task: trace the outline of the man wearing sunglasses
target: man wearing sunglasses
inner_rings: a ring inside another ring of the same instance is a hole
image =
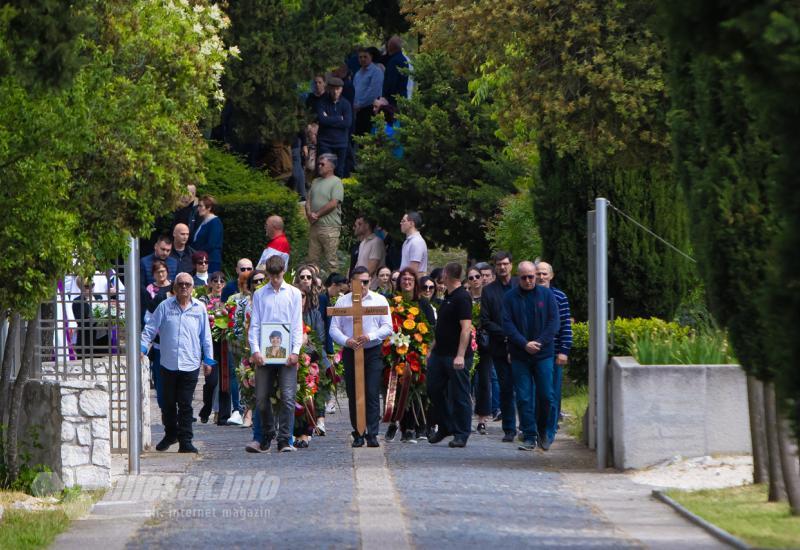
[[[378,436],[380,417],[379,395],[383,370],[381,347],[383,340],[392,334],[392,322],[386,298],[378,293],[369,290],[370,278],[367,267],[359,266],[354,268],[351,277],[352,285],[361,284],[362,294],[361,304],[365,307],[382,306],[386,308],[385,315],[363,315],[362,336],[354,336],[353,318],[346,316],[334,316],[331,321],[330,336],[338,344],[344,348],[342,356],[345,368],[345,380],[351,424],[353,428],[353,447],[362,447],[366,441],[367,447],[379,447]],[[366,434],[358,433],[355,388],[355,349],[364,348],[364,386],[366,406]],[[336,307],[346,308],[353,306],[352,293],[348,293],[338,299]]]
[[[157,451],[165,451],[177,442],[181,453],[196,453],[197,449],[192,445],[192,399],[198,380],[201,363],[210,366],[214,366],[212,339],[205,304],[192,297],[193,279],[190,274],[181,271],[175,279],[173,291],[175,295],[168,298],[159,305],[142,331],[140,342],[142,357],[146,355],[156,335],[160,336],[162,395],[163,400],[162,419],[166,436],[156,446]]]
[[[227,282],[222,291],[221,295],[221,299],[223,302],[227,301],[229,297],[238,292],[238,279],[241,273],[251,274],[253,270],[253,264],[251,260],[247,258],[241,258],[237,263],[235,276]]]
[[[507,337],[511,361],[511,367],[523,441],[518,449],[527,451],[534,450],[540,437],[544,451],[549,449],[550,443],[547,437],[547,430],[553,410],[554,339],[560,325],[558,307],[555,296],[549,288],[536,285],[536,267],[531,261],[522,261],[518,268],[519,285],[503,297],[503,327]]]

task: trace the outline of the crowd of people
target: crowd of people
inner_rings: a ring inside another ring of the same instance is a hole
[[[489,422],[502,422],[503,442],[519,441],[520,450],[549,449],[558,427],[562,371],[571,348],[571,321],[568,298],[551,284],[554,271],[547,262],[520,261],[514,277],[511,253],[497,251],[490,260],[465,267],[457,262],[431,269],[419,211],[405,212],[398,224],[405,238],[396,270],[387,265],[386,234],[368,215],[356,215],[353,231],[359,245],[353,248],[348,273],[339,269],[338,255],[344,197],[341,181],[332,170],[339,158],[324,155],[304,209],[311,227],[307,261],[287,276],[292,251],[280,216],[271,216],[263,223],[267,241],[256,263],[241,257],[231,280],[211,262],[212,252],[189,240],[189,224],[177,220],[170,236],[160,236],[151,255],[142,258],[143,352],[148,354],[166,435],[156,448],[164,451],[177,441],[185,452],[196,450],[191,442],[193,420],[252,428],[252,440],[244,446],[248,452],[265,452],[276,439],[279,452],[308,447],[313,437],[326,435],[325,415],[335,411],[337,364],[342,365],[355,446],[377,446],[381,419],[387,423],[383,439],[414,443],[425,439],[434,444],[451,435],[450,447],[464,447],[473,431],[485,436]],[[299,361],[310,354],[321,376],[333,379],[307,406],[296,401]],[[328,305],[349,306],[352,285],[360,285],[363,305],[386,307],[386,314],[364,316],[363,334],[354,334],[352,318],[328,316]],[[354,350],[364,348],[367,427],[362,434],[356,429]],[[230,325],[233,337],[214,340],[214,309],[232,304]],[[254,370],[253,395],[247,400],[236,367],[244,362]],[[205,214],[195,222],[195,233],[213,221],[213,198],[203,197]],[[204,377],[203,406],[194,417],[191,398],[201,373]],[[389,389],[393,375],[400,387],[412,385],[413,400]],[[402,339],[403,326],[417,327],[406,336]]]

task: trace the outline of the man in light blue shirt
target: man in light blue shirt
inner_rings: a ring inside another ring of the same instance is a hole
[[[209,368],[214,365],[211,332],[205,305],[192,297],[193,278],[190,274],[183,272],[177,275],[173,289],[175,296],[168,298],[158,306],[142,332],[140,344],[142,356],[146,354],[156,335],[160,335],[162,392],[163,401],[162,420],[166,435],[156,447],[157,451],[164,451],[177,442],[181,453],[196,453],[197,449],[192,445],[192,400],[199,375],[201,362]]]
[[[293,432],[298,361],[303,338],[302,295],[300,291],[283,280],[285,265],[281,256],[271,256],[266,263],[266,269],[270,282],[255,292],[252,299],[250,325],[248,336],[251,353],[250,361],[255,367],[256,407],[263,433],[254,435],[262,439],[253,441],[244,448],[248,452],[267,452],[277,432],[278,452],[288,452],[296,450],[290,441]],[[267,364],[266,351],[262,345],[264,336],[269,336],[275,329],[276,324],[291,334],[290,342],[283,341],[282,345],[288,348],[289,355],[284,362]],[[280,388],[279,411],[276,419],[271,405],[272,390],[277,379]]]
[[[361,69],[354,75],[353,82],[355,90],[355,96],[353,104],[353,111],[355,118],[354,135],[361,135],[369,133],[371,129],[371,121],[373,113],[372,107],[374,100],[381,96],[383,87],[384,73],[373,61],[371,52],[366,48],[360,48],[358,56]]]
[[[353,316],[334,316],[331,322],[330,335],[335,342],[343,347],[342,356],[345,368],[345,380],[351,424],[353,428],[353,447],[362,447],[366,441],[368,447],[378,447],[378,434],[380,417],[379,394],[383,370],[383,362],[381,347],[383,340],[392,334],[392,322],[387,301],[384,296],[369,290],[370,276],[367,267],[359,266],[352,271],[351,285],[361,285],[362,293],[362,302],[363,307],[382,306],[386,308],[384,315],[363,315],[362,335],[354,336]],[[359,433],[357,426],[355,384],[354,350],[364,348],[364,386],[366,406],[366,434]],[[352,307],[352,292],[337,299],[336,307]]]

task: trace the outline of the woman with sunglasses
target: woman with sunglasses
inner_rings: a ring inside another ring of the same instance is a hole
[[[421,314],[417,317],[416,322],[426,322],[433,329],[434,323],[430,320],[435,318],[433,308],[428,300],[420,294],[416,271],[409,266],[399,271],[397,294],[402,296],[409,305],[418,307]],[[424,438],[426,429],[423,419],[428,417],[428,411],[412,411],[413,403],[408,403],[400,422],[401,434],[401,442],[412,443],[417,443],[417,439]],[[388,426],[385,436],[386,441],[394,440],[397,430],[397,426],[394,422]]]
[[[419,279],[420,293],[420,297],[428,301],[431,305],[431,311],[433,315],[433,319],[428,319],[432,327],[435,327],[436,321],[438,314],[436,309],[433,305],[433,298],[435,297],[436,289],[436,283],[431,277],[426,275]]]
[[[385,266],[378,269],[376,276],[377,280],[377,286],[374,290],[388,299],[394,295],[394,288],[391,280],[392,272],[390,268]]]
[[[476,325],[478,348],[477,356],[478,360],[476,367],[472,386],[475,396],[475,412],[478,417],[477,432],[482,435],[486,435],[486,423],[491,419],[491,380],[492,364],[490,350],[482,345],[482,341],[487,339],[481,337],[482,329]],[[473,302],[473,319],[479,318],[480,307],[483,284],[483,277],[479,268],[474,266],[468,270],[466,285]]]
[[[208,269],[209,265],[208,254],[203,251],[198,251],[192,254],[192,262],[194,267],[193,276],[195,288],[201,288],[207,286],[209,275]]]
[[[203,390],[203,406],[199,412],[200,421],[204,424],[208,422],[212,409],[214,409],[214,421],[219,425],[226,425],[230,415],[230,410],[226,411],[224,406],[220,414],[219,402],[224,399],[216,394],[218,382],[219,362],[217,364],[206,369]],[[199,300],[206,304],[209,311],[222,306],[221,294],[226,282],[224,273],[220,271],[215,271],[209,277],[207,294],[199,297]],[[213,341],[214,357],[221,357],[221,342]],[[229,399],[229,395],[225,391],[225,399]]]

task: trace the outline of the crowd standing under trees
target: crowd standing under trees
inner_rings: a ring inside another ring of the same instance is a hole
[[[0,302],[8,311],[10,342],[52,292],[56,280],[73,271],[91,273],[124,250],[124,233],[145,234],[156,216],[181,206],[158,225],[170,236],[142,268],[151,301],[178,276],[175,265],[191,256],[196,283],[261,252],[265,245],[259,227],[270,214],[282,217],[294,261],[306,258],[307,228],[296,209],[297,198],[311,199],[322,154],[334,154],[339,177],[352,173],[333,209],[342,208],[337,239],[346,242],[357,215],[373,231],[353,230],[359,241],[383,239],[386,269],[377,267],[375,287],[390,298],[402,259],[400,217],[418,211],[423,215],[425,247],[462,247],[472,259],[485,259],[486,250],[510,248],[520,259],[549,258],[559,271],[558,281],[578,318],[586,318],[585,212],[599,195],[683,250],[692,250],[699,269],[617,216],[610,219],[610,290],[619,316],[686,315],[708,303],[748,374],[757,480],[769,480],[771,500],[788,493],[794,512],[800,512],[800,495],[789,450],[789,420],[800,427],[800,350],[797,338],[798,220],[796,109],[800,14],[789,0],[755,0],[724,7],[704,1],[602,3],[548,0],[539,3],[447,0],[391,2],[274,2],[259,0],[232,3],[225,12],[209,2],[73,2],[68,5],[42,0],[9,5],[0,16],[0,128],[0,154],[6,219],[0,240],[5,245]],[[34,324],[30,322],[16,382],[6,353],[0,372],[0,423],[12,427],[3,434],[3,477],[13,479],[19,471],[17,417],[24,383],[33,362]],[[294,190],[294,195],[215,147],[206,151],[201,130]],[[409,57],[393,34],[410,31],[423,39],[412,60],[413,95],[403,81]],[[331,302],[347,279],[312,268],[316,292]],[[438,286],[428,301],[441,307],[446,278],[432,268],[419,286]],[[507,428],[512,364],[500,389],[503,426]],[[351,46],[378,27],[383,51],[367,46],[356,53]],[[514,235],[512,219],[531,225],[529,240]],[[502,259],[494,263],[501,286],[511,284]],[[304,102],[296,83],[316,81]],[[493,282],[481,290],[481,302],[492,297]],[[223,112],[208,112],[210,96]],[[369,274],[376,255],[365,251]],[[757,271],[744,279],[744,266]]]

